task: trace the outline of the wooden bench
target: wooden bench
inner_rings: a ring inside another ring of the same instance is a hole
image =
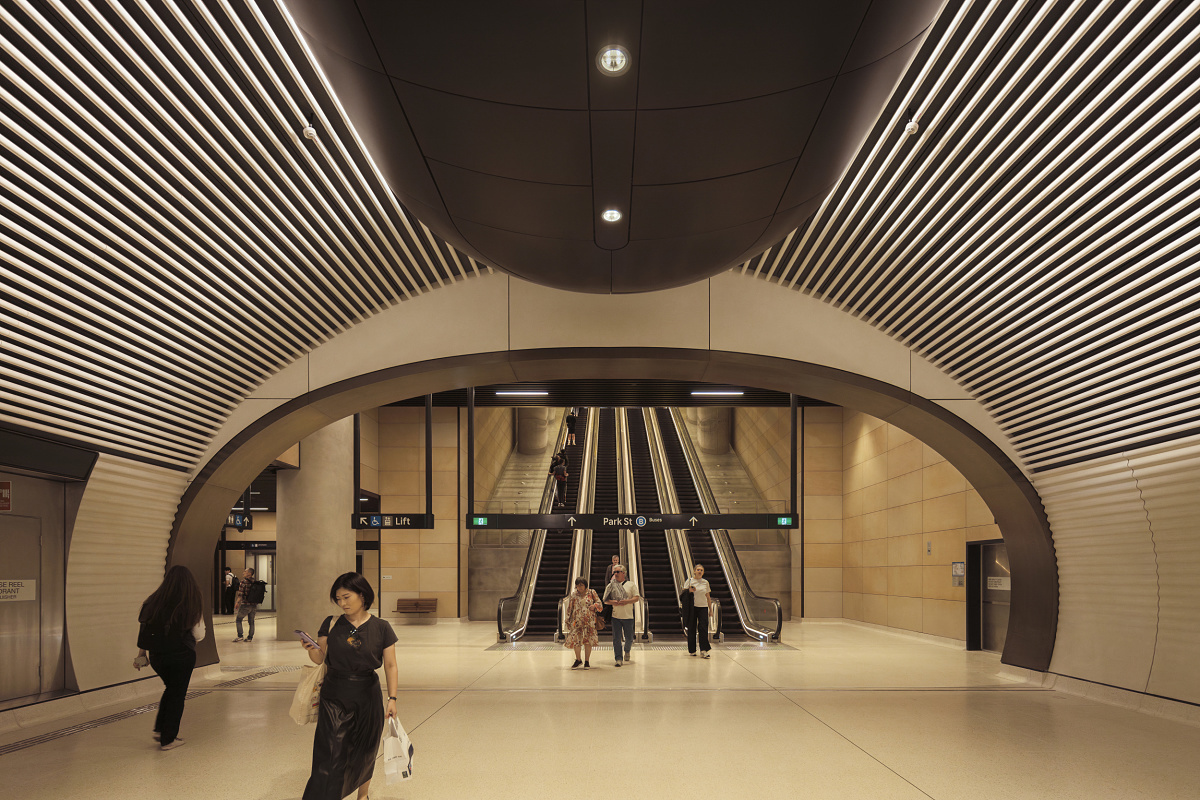
[[[425,613],[436,612],[437,608],[437,598],[402,598],[397,600],[396,613]]]

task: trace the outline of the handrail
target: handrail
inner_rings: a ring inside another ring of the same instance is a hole
[[[530,545],[516,593],[511,596],[500,598],[497,607],[497,623],[499,641],[514,641],[522,636],[527,628],[533,593],[533,589],[536,584],[547,532],[543,529],[532,531]],[[553,503],[553,476],[548,474],[539,508],[539,514],[552,513]],[[566,442],[567,428],[564,414],[553,452],[558,453]],[[513,625],[509,628],[505,628],[505,609],[511,603],[516,603],[517,607],[513,616]]]
[[[631,455],[628,434],[627,408],[616,408],[615,413],[618,477],[618,514],[633,514],[636,509],[635,493],[633,484]],[[639,638],[639,628],[641,639],[649,639],[648,624],[648,604],[644,597],[645,586],[642,571],[640,548],[640,541],[636,531],[622,529],[619,534],[623,544],[622,549],[628,576],[635,579],[635,583],[643,594],[643,601],[634,605],[635,639]]]
[[[590,513],[594,504],[594,494],[596,475],[596,448],[598,436],[599,409],[589,408],[582,459],[577,478],[576,513]],[[566,580],[567,584],[565,588],[566,596],[573,590],[575,577],[586,574],[590,566],[592,530],[572,529],[572,547]],[[555,638],[560,639],[564,638],[564,618],[560,610]]]
[[[726,530],[710,530],[717,553],[729,583],[739,620],[746,633],[761,640],[772,639],[779,642],[782,628],[782,610],[778,599],[759,596],[751,590],[743,568]],[[700,464],[699,457],[678,408],[671,408],[670,412],[684,452],[693,484],[697,491],[704,513],[711,514],[721,513]],[[751,600],[773,610],[774,621],[763,624],[756,620],[749,607]]]

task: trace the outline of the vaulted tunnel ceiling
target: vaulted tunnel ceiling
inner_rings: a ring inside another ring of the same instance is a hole
[[[346,124],[286,14],[269,1],[19,2],[0,4],[0,326],[3,330],[0,422],[179,468],[192,468],[223,420],[251,389],[298,356],[383,309],[489,268],[435,235],[391,194],[372,156]],[[1170,0],[1118,3],[949,0],[836,188],[811,218],[736,269],[789,290],[807,292],[887,331],[955,376],[996,415],[1029,466],[1038,469],[1196,432],[1200,406],[1197,289],[1200,42],[1197,4]],[[299,135],[311,120],[320,133],[313,141]],[[921,125],[915,137],[902,130],[911,116]]]
[[[757,253],[810,215],[843,172],[918,45],[942,1],[761,0],[752,6],[690,0],[524,0],[402,4],[389,0],[285,0],[350,118],[402,203],[456,247],[524,279],[558,288],[601,293],[647,291],[694,283]],[[600,54],[618,49],[618,72],[605,71]]]

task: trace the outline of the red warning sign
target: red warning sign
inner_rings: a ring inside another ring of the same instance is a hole
[[[12,510],[12,485],[11,481],[0,482],[0,512],[8,512]]]

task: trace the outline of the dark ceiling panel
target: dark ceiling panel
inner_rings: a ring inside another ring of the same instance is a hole
[[[633,178],[635,184],[679,183],[741,173],[796,158],[802,152],[833,83],[831,79],[801,88],[745,101],[679,109],[643,111],[638,112],[636,151]]]
[[[760,237],[771,218],[767,218],[723,230],[711,231],[692,236],[657,240],[631,241],[627,247],[612,253],[612,293],[627,293],[669,288],[686,283],[685,276],[698,273],[698,265],[716,264],[705,276],[713,274],[736,262],[738,255],[746,250],[749,245]],[[654,271],[647,272],[645,264],[654,264]]]
[[[581,241],[532,236],[486,226],[457,217],[453,222],[463,235],[478,246],[482,258],[492,263],[490,252],[512,252],[517,249],[528,254],[509,272],[528,281],[551,287],[596,293],[609,293],[611,289],[611,260],[609,252],[598,249],[591,240]]]
[[[736,101],[788,90],[828,79],[838,73],[870,3],[869,0],[759,0],[749,5],[712,0],[705,2],[646,2],[642,38],[643,70],[639,84],[639,109],[675,108]]]
[[[557,238],[571,238],[584,241],[593,247],[592,194],[589,186],[574,186],[518,181],[470,171],[437,162],[430,162],[431,169],[443,192],[452,216],[492,227],[530,235]]]
[[[412,123],[419,146],[426,158],[481,172],[520,180],[587,186],[591,180],[591,157],[588,145],[588,112],[581,110],[557,110],[493,103],[430,90],[399,80],[393,80],[393,87]]]
[[[945,0],[901,0],[893,2],[872,2],[864,20],[856,35],[854,43],[841,69],[845,72],[856,70],[905,47],[930,27],[932,20]]]
[[[310,42],[318,40],[343,58],[378,72],[384,71],[382,62],[378,58],[374,43],[357,10],[356,0],[289,0],[288,9],[299,27],[306,35]]]
[[[389,75],[434,89],[497,102],[560,109],[587,109],[587,71],[592,65],[584,49],[586,45],[584,3],[555,0],[522,0],[518,2],[493,2],[489,0],[458,0],[454,2],[398,2],[394,0],[358,0],[357,4]]]
[[[730,228],[752,221],[770,217],[775,211],[795,165],[794,160],[744,173],[691,183],[633,187],[630,236],[633,241],[691,236]]]

